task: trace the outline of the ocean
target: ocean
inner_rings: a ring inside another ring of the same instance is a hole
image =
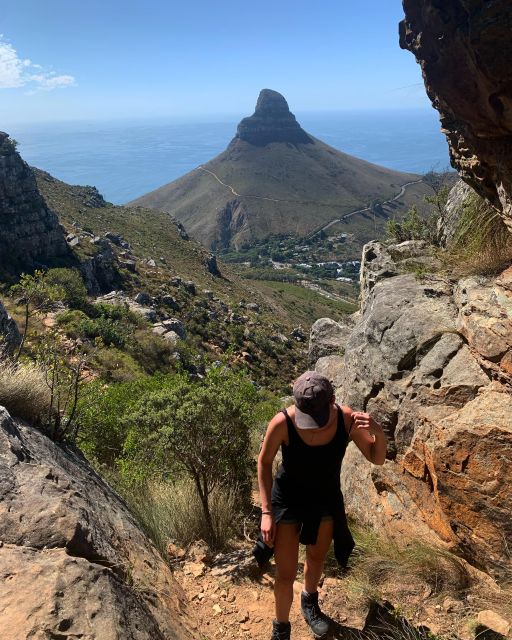
[[[19,151],[27,162],[68,183],[96,186],[106,200],[120,205],[179,177],[223,151],[234,135],[240,116],[219,118],[214,122],[193,122],[168,119],[43,123],[11,126],[7,132],[19,142]],[[417,173],[425,173],[431,169],[444,170],[449,166],[447,142],[441,133],[437,113],[433,110],[377,111],[306,113],[296,113],[298,120],[306,131],[341,151],[390,168]]]

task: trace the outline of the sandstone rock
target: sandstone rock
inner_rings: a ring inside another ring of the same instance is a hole
[[[101,239],[97,245],[97,253],[81,263],[80,268],[87,290],[90,295],[98,295],[107,291],[111,291],[116,288],[121,286],[122,280],[117,268],[117,260],[110,244],[107,240]]]
[[[476,3],[471,0],[404,0],[405,19],[400,25],[400,46],[412,52],[421,66],[428,95],[441,117],[441,126],[448,139],[452,164],[464,180],[502,212],[505,221],[512,229],[512,160],[510,152],[510,141],[512,134],[512,51],[509,45],[512,26],[512,8],[508,0],[496,0],[492,2]]]
[[[260,305],[254,302],[251,302],[246,304],[246,309],[248,310],[256,313],[260,311]]]
[[[172,318],[167,320],[162,321],[163,327],[168,331],[172,331],[176,333],[181,339],[186,339],[186,331],[185,326],[182,321],[176,318]]]
[[[134,298],[134,301],[138,304],[143,306],[147,306],[151,304],[152,303],[152,299],[150,295],[146,292],[138,292]]]
[[[316,361],[315,370],[329,379],[335,388],[339,388],[343,380],[343,374],[344,360],[342,356],[338,355],[332,355],[326,356],[320,358]]]
[[[163,338],[169,342],[170,342],[172,346],[175,346],[178,342],[180,340],[180,336],[174,331],[167,331],[163,334]]]
[[[65,235],[56,215],[46,204],[38,189],[33,171],[22,159],[6,133],[0,132],[0,273],[13,274],[39,266],[65,266],[72,263],[72,254],[66,242]]]
[[[510,623],[495,612],[490,610],[479,611],[477,618],[478,622],[485,627],[503,636],[508,636],[511,629]]]
[[[338,376],[337,397],[355,409],[368,410],[385,427],[389,440],[388,460],[384,466],[371,468],[352,444],[348,448],[342,474],[342,483],[348,511],[357,519],[381,528],[399,537],[409,537],[413,531],[415,538],[449,546],[478,567],[500,573],[510,571],[511,560],[507,553],[505,540],[512,537],[510,518],[506,514],[512,507],[512,482],[503,464],[512,446],[512,430],[509,417],[512,406],[512,396],[508,390],[507,359],[512,343],[510,275],[506,272],[497,278],[467,278],[456,284],[432,276],[419,281],[411,275],[389,275],[399,270],[399,264],[392,265],[391,251],[371,242],[370,248],[387,265],[385,269],[373,270],[365,307],[346,343],[344,360],[319,361],[323,374]],[[370,281],[363,270],[362,283]]]
[[[179,306],[176,300],[173,296],[169,295],[166,295],[162,296],[162,304],[169,307],[174,310],[178,310]]]
[[[186,611],[185,599],[166,564],[141,530],[123,502],[93,470],[78,452],[68,447],[58,447],[39,432],[23,424],[16,424],[3,408],[0,413],[0,536],[4,543],[0,549],[0,609],[2,613],[2,640],[17,640],[30,637],[80,637],[86,639],[117,640],[122,637],[137,640],[173,640],[191,638],[180,618]]]
[[[467,184],[459,179],[450,191],[447,202],[445,206],[442,214],[438,221],[437,230],[439,244],[443,247],[448,247],[453,241],[457,230],[457,226],[464,204],[472,193],[474,193],[473,189]]]
[[[182,281],[181,284],[186,291],[190,294],[195,296],[196,294],[196,287],[193,281]]]
[[[318,320],[313,324],[310,335],[308,358],[309,362],[313,364],[321,357],[332,355],[342,355],[344,351],[346,343],[353,327],[353,323],[351,318],[347,316],[343,321],[337,322],[328,318],[322,318]]]

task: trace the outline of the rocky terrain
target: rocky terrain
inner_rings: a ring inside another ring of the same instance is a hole
[[[508,226],[512,228],[512,50],[510,46],[510,35],[512,28],[512,6],[508,0],[496,0],[489,2],[470,0],[403,0],[405,19],[400,26],[400,45],[414,54],[422,69],[426,88],[433,105],[440,113],[442,128],[448,139],[452,163],[463,179],[500,211]]]
[[[65,240],[64,232],[55,213],[48,207],[38,190],[34,174],[28,165],[22,160],[8,134],[0,131],[0,276],[12,275],[23,269],[32,269],[37,267],[70,263],[71,254]]]
[[[13,420],[2,407],[0,413],[0,603],[3,640],[73,638],[105,640],[184,640],[194,637],[189,627],[185,598],[166,564],[141,530],[123,502],[93,470],[78,451],[69,447],[59,447],[35,429]]]
[[[445,546],[463,555],[469,562],[494,574],[507,574],[512,568],[510,552],[512,488],[508,467],[512,451],[512,429],[510,425],[512,369],[512,269],[508,269],[496,278],[470,277],[458,281],[441,274],[435,275],[436,265],[423,242],[410,242],[388,247],[374,241],[364,248],[361,276],[362,311],[353,318],[354,328],[323,320],[317,321],[312,330],[311,354],[321,357],[316,366],[336,382],[338,399],[358,410],[368,410],[384,425],[390,441],[388,460],[383,467],[370,468],[356,449],[350,446],[344,463],[343,484],[347,507],[355,518],[403,538],[412,537]],[[433,275],[418,277],[409,272],[411,264],[429,262]]]
[[[154,208],[169,212],[182,222],[189,233],[205,245],[217,250],[230,248],[239,249],[256,241],[280,234],[303,237],[346,215],[342,231],[355,234],[359,241],[358,250],[367,239],[375,236],[375,224],[381,232],[389,215],[373,216],[368,208],[372,202],[384,202],[400,196],[402,184],[413,183],[406,188],[408,204],[421,202],[423,194],[428,193],[428,187],[420,182],[420,176],[390,170],[342,153],[308,134],[300,127],[282,94],[266,89],[260,93],[254,114],[240,122],[236,135],[223,153],[179,179],[135,200],[131,204]],[[395,201],[395,214],[406,210],[401,202]]]

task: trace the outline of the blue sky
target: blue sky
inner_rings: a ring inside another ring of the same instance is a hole
[[[191,0],[178,3],[173,0],[18,0],[0,5],[0,130],[12,122],[51,120],[180,117],[206,120],[226,114],[251,114],[259,89],[266,87],[283,92],[293,111],[366,109],[429,108],[418,67],[412,55],[399,49],[397,27],[402,15],[401,0],[368,0],[356,3],[345,0],[260,0],[256,2]]]

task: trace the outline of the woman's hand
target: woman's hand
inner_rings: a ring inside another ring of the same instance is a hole
[[[361,412],[353,412],[352,414],[353,426],[357,429],[364,429],[368,431],[375,439],[375,432],[382,431],[382,427],[367,413]]]
[[[350,435],[356,445],[367,459],[374,464],[381,465],[385,464],[387,445],[387,440],[381,425],[374,420],[368,413],[362,412],[352,412],[353,429]]]
[[[273,547],[275,535],[276,527],[273,515],[271,514],[263,514],[261,520],[261,532],[264,543],[269,547]]]

